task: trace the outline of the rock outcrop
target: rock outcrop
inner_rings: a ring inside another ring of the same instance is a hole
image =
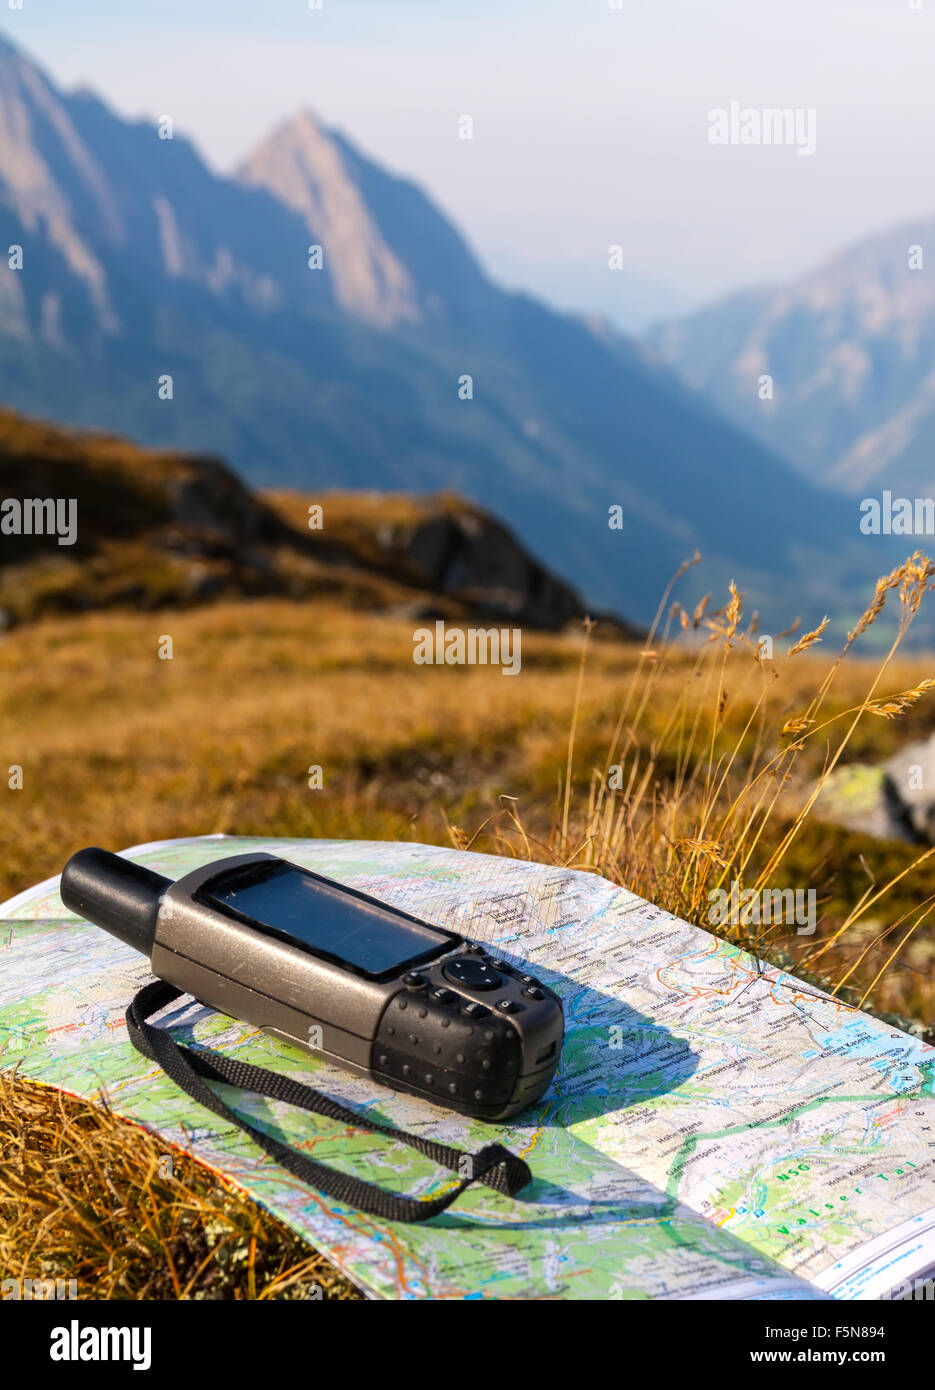
[[[838,769],[831,775],[822,791],[816,809],[823,818],[851,829],[880,838],[927,844],[935,843],[935,734],[927,739],[907,745],[880,766],[855,763]]]
[[[577,593],[526,551],[513,534],[490,514],[449,493],[424,497],[405,494],[327,493],[315,498],[293,493],[255,494],[220,460],[141,448],[119,438],[64,429],[0,410],[0,605],[6,626],[55,612],[81,611],[120,604],[147,608],[196,604],[215,598],[281,595],[299,599],[331,594],[354,606],[443,617],[496,619],[553,631],[586,616]],[[76,532],[64,546],[56,534],[18,526],[6,499],[74,500]],[[613,617],[602,625],[618,635],[639,636],[638,630]],[[309,508],[321,506],[321,526],[309,527]]]

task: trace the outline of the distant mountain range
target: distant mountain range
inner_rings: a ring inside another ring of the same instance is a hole
[[[186,138],[119,117],[91,93],[64,94],[22,53],[0,40],[0,245],[22,247],[22,269],[0,269],[0,397],[22,411],[130,435],[146,444],[224,456],[252,484],[299,488],[454,489],[504,518],[535,553],[598,604],[646,622],[668,577],[697,546],[706,556],[705,570],[688,575],[689,595],[736,581],[776,628],[799,610],[808,618],[830,610],[846,620],[862,608],[867,587],[897,553],[887,540],[861,538],[855,505],[815,486],[772,451],[725,420],[634,343],[603,324],[551,311],[528,296],[504,292],[490,281],[457,231],[419,188],[384,171],[306,111],[272,133],[230,179],[211,173]],[[623,529],[608,528],[609,507],[623,506]]]
[[[932,495],[935,484],[935,220],[902,226],[864,240],[804,276],[784,284],[735,295],[651,331],[647,341],[690,387],[704,393],[726,416],[770,448],[782,453],[803,475],[853,495],[878,494],[883,488],[908,497]],[[764,374],[773,377],[773,399],[762,399],[758,382]]]

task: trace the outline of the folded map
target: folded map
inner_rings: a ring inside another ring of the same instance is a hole
[[[131,949],[64,910],[53,879],[0,907],[0,1064],[82,1097],[105,1094],[116,1113],[143,1124],[237,1183],[327,1255],[369,1296],[396,1298],[872,1299],[893,1296],[935,1267],[935,1049],[850,1007],[590,873],[421,845],[211,836],[137,847],[126,854],[173,878],[224,854],[270,851],[487,944],[512,963],[525,963],[563,997],[567,1030],[561,1063],[551,1089],[527,1112],[499,1126],[465,1118],[351,1075],[191,1001],[168,1010],[162,1021],[175,1032],[260,1065],[277,1068],[400,1127],[473,1151],[495,1138],[526,1158],[536,1180],[513,1201],[487,1188],[471,1188],[449,1212],[424,1226],[401,1225],[370,1218],[307,1188],[189,1098],[129,1046],[123,1012],[149,968]],[[316,1158],[401,1192],[430,1198],[453,1179],[411,1149],[249,1095],[234,1096],[251,1120],[295,1144],[314,1144]]]

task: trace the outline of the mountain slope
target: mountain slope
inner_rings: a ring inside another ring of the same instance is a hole
[[[586,611],[576,592],[527,553],[498,520],[452,494],[423,496],[325,493],[314,500],[324,513],[321,529],[309,527],[309,498],[289,493],[254,494],[216,459],[145,450],[119,438],[61,429],[0,409],[0,497],[5,503],[0,521],[0,628],[51,613],[117,606],[140,608],[187,607],[217,599],[276,595],[297,599],[336,598],[352,608],[516,624],[555,631],[583,619]],[[70,500],[61,513],[66,544],[44,526],[8,531],[9,499],[22,503],[31,498]],[[600,628],[609,635],[638,637],[642,634],[608,616]]]
[[[340,308],[380,326],[478,315],[489,312],[496,295],[464,241],[420,189],[410,182],[391,176],[356,151],[341,135],[326,130],[307,110],[277,127],[243,162],[237,175],[244,185],[265,190],[301,216],[311,238],[320,237]]]
[[[778,627],[799,609],[812,618],[831,608],[851,617],[861,598],[852,591],[891,563],[891,551],[859,542],[854,507],[821,492],[719,417],[626,339],[493,286],[455,230],[416,186],[392,177],[303,112],[257,149],[234,181],[213,175],[185,139],[161,140],[151,126],[123,121],[92,95],[58,93],[35,66],[4,43],[0,50],[0,214],[9,242],[23,245],[23,269],[0,272],[0,367],[3,399],[31,413],[114,430],[153,445],[226,456],[249,482],[310,490],[333,486],[413,490],[454,489],[504,517],[526,543],[598,603],[646,622],[670,573],[697,547],[706,554],[706,570],[688,576],[689,595],[736,580]],[[308,247],[323,246],[323,269],[308,269]],[[608,529],[608,508],[623,506],[623,530]],[[172,399],[158,386],[172,377]],[[473,399],[459,387],[471,376]]]
[[[926,495],[935,482],[935,283],[911,248],[935,255],[935,222],[904,226],[867,239],[790,284],[736,295],[653,331],[648,341],[691,387],[705,393],[734,422],[786,456],[807,475],[852,494],[889,487],[900,495]],[[759,400],[758,381],[764,373],[774,378],[774,400]]]

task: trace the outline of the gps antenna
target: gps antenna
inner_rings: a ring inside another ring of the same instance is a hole
[[[61,875],[60,894],[63,903],[71,911],[105,930],[126,944],[149,956],[153,948],[156,920],[161,900],[172,881],[147,868],[117,855],[98,848],[87,848],[76,853],[68,860]]]

